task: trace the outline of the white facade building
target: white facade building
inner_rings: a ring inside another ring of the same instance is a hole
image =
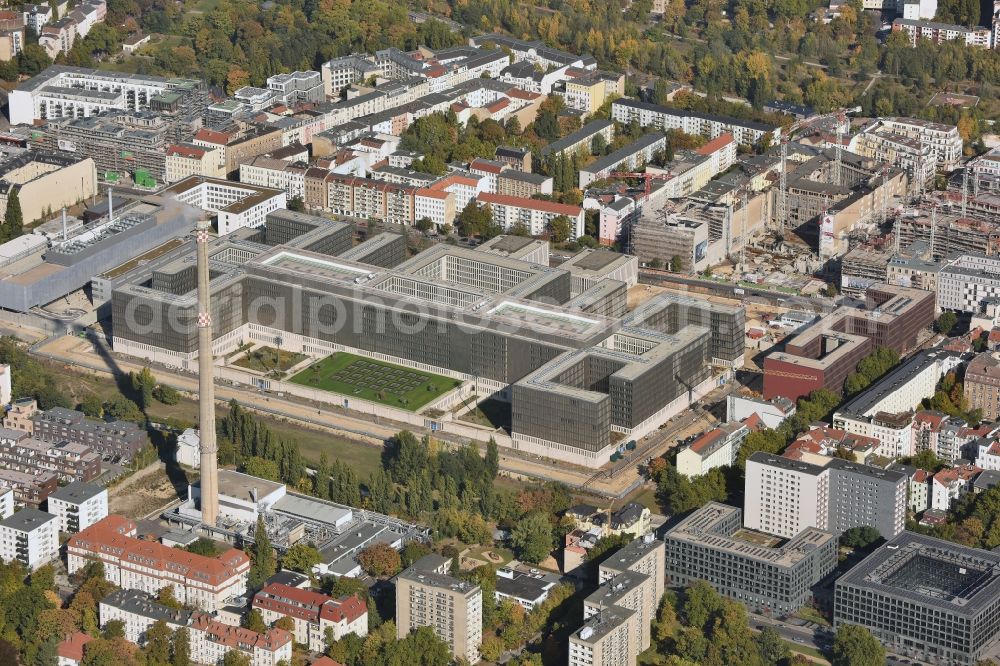
[[[217,215],[218,235],[224,235],[245,227],[256,228],[264,225],[267,213],[286,208],[287,199],[285,191],[212,178],[192,177],[177,183],[163,192],[167,194],[172,194],[180,201]]]
[[[0,486],[0,521],[13,515],[15,504],[13,488],[9,487]]]
[[[779,457],[776,462],[758,460],[753,456],[746,461],[746,474],[744,520],[745,527],[791,539],[809,526],[828,530],[829,476],[824,468]]]
[[[979,312],[985,299],[1000,298],[1000,258],[981,255],[963,255],[942,268],[938,275],[937,288],[937,309],[942,310],[950,310],[973,313]]]
[[[774,143],[780,136],[780,128],[758,122],[686,111],[628,99],[617,99],[612,104],[612,119],[625,124],[635,121],[642,127],[654,127],[662,130],[678,129],[688,134],[703,135],[711,139],[730,132],[737,144],[754,145],[768,135]]]
[[[57,518],[51,514],[31,508],[24,508],[0,522],[0,559],[5,562],[18,561],[31,571],[50,562],[58,557],[59,547]]]
[[[743,424],[737,423],[727,423],[703,434],[677,454],[676,467],[679,474],[689,477],[699,476],[714,468],[734,465],[739,449],[749,433],[749,429]]]
[[[570,219],[571,238],[578,238],[584,234],[584,213],[581,207],[534,199],[527,199],[483,192],[476,198],[478,205],[489,205],[495,220],[506,232],[522,224],[531,236],[538,236],[547,233],[549,224],[555,217],[564,216]]]
[[[108,492],[106,488],[91,483],[75,482],[60,488],[49,496],[47,502],[48,512],[58,518],[59,531],[67,533],[75,533],[85,529],[105,518],[108,514]]]

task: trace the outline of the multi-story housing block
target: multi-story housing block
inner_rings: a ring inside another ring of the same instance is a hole
[[[24,508],[0,522],[0,560],[5,562],[18,561],[31,571],[50,562],[58,557],[59,547],[57,517],[33,508]]]
[[[747,426],[738,422],[730,422],[706,432],[701,435],[678,453],[676,463],[678,473],[690,477],[699,476],[714,468],[733,465],[736,461],[739,449],[749,433]]]
[[[124,625],[125,637],[128,641],[141,646],[145,645],[148,631],[155,622],[162,621],[173,631],[183,628],[188,631],[191,661],[200,664],[221,664],[229,652],[235,651],[247,657],[251,666],[275,666],[290,663],[292,658],[293,635],[283,629],[271,628],[262,633],[223,623],[205,612],[172,609],[156,602],[151,595],[134,590],[121,589],[114,592],[103,599],[99,605],[100,623],[103,628],[111,621],[119,621]]]
[[[761,452],[756,452],[747,460],[745,514],[746,527],[788,538],[793,537],[809,526],[839,534],[851,528],[868,525],[873,526],[886,537],[893,537],[904,529],[907,495],[907,479],[905,474],[835,458],[828,458],[825,466]]]
[[[28,507],[39,508],[46,500],[48,496],[58,488],[58,476],[54,472],[40,471],[29,473],[4,469],[0,469],[0,486],[13,489],[14,497],[16,504]]]
[[[33,438],[22,431],[0,429],[0,463],[5,469],[29,473],[44,471],[55,473],[61,481],[90,481],[101,475],[101,456],[94,452],[86,445],[66,441],[48,442]]]
[[[60,488],[49,496],[47,502],[48,513],[57,517],[60,532],[72,534],[88,528],[102,520],[108,516],[108,491],[105,487],[83,482],[74,482]]]
[[[705,580],[722,595],[740,602],[755,612],[786,614],[796,611],[812,599],[812,587],[835,569],[838,555],[837,537],[831,532],[813,527],[805,527],[785,541],[760,533],[748,533],[741,525],[741,510],[732,506],[711,502],[692,513],[668,531],[664,538],[666,545],[666,573],[671,587],[680,588],[698,580]]]
[[[192,176],[202,176],[212,178],[224,178],[224,147],[218,146],[211,147],[185,143],[171,145],[166,150],[164,182],[169,185]]]
[[[482,592],[480,587],[440,572],[439,561],[433,556],[426,556],[432,559],[422,558],[396,578],[396,621],[398,638],[403,638],[416,628],[430,626],[438,636],[447,643],[453,656],[475,663],[480,661],[479,647],[482,641]],[[427,564],[433,561],[433,569]]]
[[[364,637],[368,632],[368,613],[366,603],[358,595],[346,596],[336,599],[323,594],[278,583],[269,583],[253,597],[252,607],[260,611],[265,622],[269,625],[283,617],[291,617],[294,622],[293,634],[296,642],[307,646],[312,651],[322,652],[326,649],[328,628],[333,640],[338,641],[348,634]]]
[[[578,238],[584,234],[584,216],[582,207],[535,199],[528,199],[484,192],[475,197],[480,206],[489,205],[494,221],[506,231],[519,227],[527,228],[529,235],[538,236],[549,233],[552,220],[558,217],[565,217],[569,220],[571,238]]]
[[[304,103],[315,103],[324,101],[325,97],[324,85],[320,71],[296,71],[294,72],[269,76],[266,82],[268,89],[274,92],[278,101],[289,106]]]
[[[896,18],[892,23],[892,32],[904,32],[908,35],[911,46],[916,47],[921,40],[927,40],[932,43],[937,44],[947,41],[957,41],[967,46],[987,49],[991,48],[992,32],[990,28],[978,26],[970,27],[924,20],[905,18]]]
[[[333,59],[323,64],[321,68],[321,76],[326,97],[339,97],[342,91],[354,83],[365,81],[372,77],[380,76],[382,72],[381,68],[365,56],[356,54]]]
[[[129,462],[137,452],[148,444],[148,435],[134,423],[121,421],[105,422],[87,419],[82,412],[58,407],[49,410],[35,412],[32,417],[33,437],[50,443],[65,441],[82,444],[103,456],[118,456],[124,462]]]
[[[956,167],[963,154],[963,143],[955,126],[912,118],[896,117],[881,118],[865,128],[863,132],[876,132],[880,130],[884,130],[892,134],[904,136],[916,141],[919,145],[928,146],[936,159],[938,168],[949,171]]]
[[[968,363],[965,374],[964,383],[964,397],[968,401],[970,409],[981,409],[983,418],[989,421],[997,421],[1000,416],[1000,360],[995,352],[984,352],[979,354]]]
[[[14,512],[15,505],[14,492],[14,488],[0,485],[0,520],[10,517]]]
[[[111,515],[71,537],[67,543],[67,568],[70,575],[92,561],[100,561],[104,566],[106,579],[120,587],[155,594],[165,586],[172,586],[176,597],[181,603],[212,612],[225,605],[232,599],[245,593],[250,564],[248,556],[243,551],[231,549],[215,557],[208,557],[137,539],[137,524],[120,516]]]
[[[629,99],[617,99],[612,104],[612,119],[625,124],[636,122],[642,127],[652,127],[662,130],[677,129],[689,134],[703,135],[713,139],[725,133],[731,133],[737,144],[754,145],[766,137],[775,143],[780,136],[780,128],[767,124],[746,120],[682,110]]]

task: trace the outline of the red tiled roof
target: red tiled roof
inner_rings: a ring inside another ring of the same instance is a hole
[[[746,427],[752,431],[756,431],[764,428],[767,426],[757,412],[755,412],[742,420],[742,422]]]
[[[558,215],[565,215],[572,218],[578,217],[582,211],[581,207],[541,200],[524,198],[485,192],[477,195],[477,199],[480,203],[514,206],[551,213]]]
[[[167,155],[177,155],[185,157],[202,159],[207,151],[204,148],[195,146],[171,145],[167,150]]]
[[[690,448],[693,451],[700,454],[713,443],[723,436],[725,435],[719,427],[702,434],[691,443]]]
[[[215,131],[208,128],[201,128],[196,134],[194,139],[221,145],[225,145],[229,143],[231,136],[224,132]]]
[[[415,196],[420,196],[442,200],[446,200],[451,194],[451,193],[441,190],[429,188],[421,188],[415,191]]]
[[[929,425],[934,429],[938,429],[947,417],[943,414],[936,414],[926,411],[918,411],[914,417],[914,423],[925,423]]]
[[[94,638],[89,635],[81,632],[77,632],[58,644],[57,649],[57,653],[59,657],[74,660],[78,662],[82,661],[83,657],[84,646]]]
[[[918,483],[926,483],[929,478],[931,477],[931,473],[929,471],[921,469],[917,469],[914,473],[913,480]]]
[[[430,186],[430,189],[442,190],[452,185],[459,184],[472,187],[476,187],[480,181],[476,179],[456,174],[452,174],[441,179]]]
[[[502,172],[507,165],[499,165],[485,160],[477,159],[472,160],[469,166],[470,170],[474,170],[489,173],[498,174]]]
[[[317,624],[320,618],[339,623],[345,619],[349,624],[367,613],[367,605],[356,595],[346,596],[336,599],[314,591],[297,588],[278,583],[270,583],[255,595],[252,604],[254,608],[261,608]]]
[[[311,666],[344,666],[340,663],[327,656],[324,656],[312,662]]]
[[[733,135],[730,133],[724,133],[719,136],[696,149],[695,152],[700,155],[709,155],[734,142]]]
[[[260,633],[244,628],[225,624],[204,613],[196,613],[192,618],[191,626],[195,629],[203,631],[210,640],[215,643],[225,645],[232,649],[258,648],[272,652],[291,641],[291,634],[287,631],[277,628],[270,628],[264,633]]]
[[[486,109],[490,111],[491,113],[495,113],[509,106],[510,102],[507,98],[502,98],[492,103],[485,106]]]
[[[105,554],[136,565],[162,571],[166,569],[203,584],[218,585],[237,575],[242,567],[249,564],[249,557],[242,551],[233,548],[215,557],[209,557],[166,546],[157,542],[143,541],[135,537],[137,524],[121,516],[111,515],[71,537],[67,543],[67,548],[84,551],[96,557]]]

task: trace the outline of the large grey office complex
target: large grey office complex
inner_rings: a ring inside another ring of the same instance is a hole
[[[788,540],[741,528],[741,509],[713,502],[701,507],[667,532],[664,538],[666,545],[666,571],[669,585],[676,588],[683,587],[697,580],[706,580],[721,594],[738,601],[754,611],[767,611],[780,614],[794,612],[812,599],[811,588],[834,570],[837,563],[837,537],[830,532],[810,527]]]
[[[606,291],[600,282],[574,295],[574,270],[593,278],[586,265],[565,269],[441,243],[399,264],[404,246],[396,235],[382,235],[345,250],[346,223],[282,212],[269,214],[261,230],[247,230],[213,241],[210,250],[213,320],[217,354],[225,354],[247,341],[271,343],[279,338],[283,347],[319,356],[348,348],[475,382],[480,391],[512,402],[514,446],[590,467],[603,464],[614,450],[612,431],[635,437],[644,435],[708,390],[712,381],[711,365],[738,366],[743,354],[744,310],[664,293],[621,319],[599,313],[619,310],[623,284],[615,279]],[[114,350],[188,369],[196,366],[197,331],[193,257],[188,245],[175,262],[134,269],[112,292]]]
[[[910,532],[903,532],[877,550],[837,580],[835,587],[834,621],[835,627],[851,624],[867,627],[890,651],[934,664],[962,666],[974,664],[994,647],[1000,631],[1000,554],[967,547]]]

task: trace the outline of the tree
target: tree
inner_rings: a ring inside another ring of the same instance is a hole
[[[413,540],[406,543],[400,552],[401,566],[405,568],[410,566],[422,557],[431,553],[432,551],[430,547],[424,543],[420,541]]]
[[[600,133],[595,135],[591,141],[591,151],[592,155],[599,156],[603,155],[606,153],[608,145],[607,141],[603,134]]]
[[[947,336],[951,334],[957,322],[957,317],[954,312],[944,311],[938,318],[935,323],[935,329],[937,332]]]
[[[303,197],[299,196],[295,196],[287,199],[287,209],[296,212],[305,212],[305,206]]]
[[[143,412],[135,402],[125,396],[117,393],[104,407],[104,411],[106,416],[114,420],[123,421],[140,422],[144,420]]]
[[[125,629],[124,622],[120,620],[110,620],[104,624],[103,631],[103,637],[108,640],[125,636]]]
[[[376,543],[360,551],[357,556],[357,561],[364,571],[373,577],[387,577],[392,576],[399,572],[401,567],[401,558],[398,552],[386,543]]]
[[[99,396],[93,394],[85,397],[77,407],[79,411],[81,411],[87,416],[93,418],[101,418],[103,415],[103,402]]]
[[[571,221],[566,215],[560,215],[553,218],[549,223],[549,230],[552,235],[553,240],[558,243],[564,242],[570,239],[574,234],[573,226]]]
[[[251,551],[251,566],[248,577],[248,587],[254,590],[260,589],[266,580],[275,574],[276,566],[275,556],[268,537],[265,524],[262,516],[258,516],[254,536],[255,541]]]
[[[269,460],[256,456],[252,456],[243,463],[243,471],[248,475],[272,481],[279,481],[281,476],[280,469],[278,462],[274,460]]]
[[[181,609],[183,606],[180,601],[176,598],[173,585],[167,585],[159,589],[157,596],[157,601],[162,605],[174,609]]]
[[[683,260],[678,256],[673,256],[670,260],[670,272],[681,272],[684,268]]]
[[[424,233],[428,232],[434,228],[434,223],[429,217],[423,217],[416,221],[415,226],[418,230]]]
[[[156,380],[149,367],[147,366],[138,372],[131,372],[130,377],[133,390],[138,398],[138,405],[144,410],[148,409],[151,405],[153,400],[153,390],[156,385]]]
[[[885,649],[882,645],[866,628],[856,625],[843,625],[837,630],[833,645],[833,653],[830,666],[882,666],[885,662]]]
[[[174,636],[171,666],[191,666],[190,645],[190,636],[189,632],[185,627],[181,627],[176,631]]]
[[[871,526],[861,526],[853,527],[847,530],[841,535],[840,540],[841,545],[858,549],[864,549],[881,541],[882,537],[878,530]]]
[[[499,452],[497,443],[493,437],[490,437],[487,446],[485,457],[485,471],[488,482],[495,479],[499,470]]]
[[[319,550],[311,543],[302,543],[300,542],[290,547],[282,559],[282,568],[310,575],[314,566],[318,565],[322,559]]]
[[[172,387],[162,384],[158,384],[153,390],[152,397],[164,405],[176,405],[180,400],[180,393]]]
[[[789,647],[774,628],[766,625],[755,638],[756,643],[762,659],[767,666],[775,666],[786,663],[791,655]]]
[[[170,654],[172,631],[164,620],[160,619],[151,625],[146,634],[146,642],[144,649],[147,661],[147,666],[170,666]]]
[[[251,660],[249,656],[237,650],[230,650],[225,654],[222,662],[222,666],[251,666]]]
[[[274,622],[274,627],[290,632],[294,632],[295,627],[295,623],[294,619],[287,615],[280,618]]]
[[[12,187],[9,194],[3,223],[0,227],[0,242],[6,242],[22,235],[24,222],[17,187]]]
[[[652,258],[648,263],[649,268],[656,270],[663,268],[663,263],[661,259],[657,258]]]
[[[219,552],[214,541],[212,539],[204,537],[199,537],[196,541],[186,547],[187,551],[192,553],[209,557],[215,557]]]
[[[547,515],[539,511],[532,511],[523,517],[514,527],[511,533],[511,539],[520,560],[532,564],[536,564],[548,557],[553,546],[553,537],[552,526]]]
[[[267,626],[259,609],[254,608],[246,616],[243,624],[245,628],[258,633],[263,633],[267,631]]]

